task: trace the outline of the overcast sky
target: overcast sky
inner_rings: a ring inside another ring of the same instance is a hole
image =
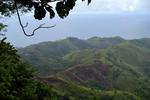
[[[87,6],[87,2],[83,2],[79,0],[78,1],[75,7],[70,13],[70,15],[66,18],[65,19],[61,19],[56,16],[54,19],[50,20],[49,17],[44,18],[44,20],[40,21],[34,20],[33,15],[32,13],[31,13],[21,16],[24,25],[27,21],[29,24],[28,28],[26,28],[27,33],[30,34],[32,30],[38,26],[40,24],[45,22],[46,26],[50,26],[56,24],[56,27],[55,27],[51,29],[42,29],[37,31],[34,37],[28,37],[24,36],[22,31],[19,25],[18,20],[16,16],[14,16],[10,18],[1,19],[0,22],[6,23],[8,26],[6,35],[8,38],[7,42],[8,41],[9,41],[14,45],[18,47],[23,47],[28,45],[37,43],[45,41],[52,41],[62,39],[68,37],[76,37],[84,39],[89,38],[93,36],[106,37],[120,36],[127,39],[141,38],[146,37],[150,37],[150,27],[149,29],[150,23],[150,0],[93,0],[89,6]]]
[[[80,2],[82,1],[78,1],[78,6],[76,8],[77,11],[75,11],[81,13],[90,12],[97,12],[95,13],[100,12],[100,13],[103,12],[122,12],[120,13],[125,12],[149,12],[150,8],[150,0],[92,0],[91,4],[88,6],[82,6],[87,4],[83,3]]]

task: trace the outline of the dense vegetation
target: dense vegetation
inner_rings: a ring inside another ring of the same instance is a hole
[[[38,69],[39,73],[38,75],[43,77],[38,79],[46,82],[52,85],[57,89],[67,94],[68,95],[77,97],[81,95],[80,94],[79,89],[83,92],[82,89],[89,90],[88,93],[90,93],[92,88],[92,94],[94,90],[95,91],[99,91],[101,90],[100,94],[104,93],[105,96],[107,93],[113,95],[115,91],[119,91],[116,93],[124,93],[120,91],[125,91],[130,94],[130,93],[136,95],[145,100],[150,100],[149,92],[150,94],[150,73],[149,75],[150,69],[150,56],[149,58],[150,52],[150,39],[147,38],[131,40],[125,40],[119,37],[109,38],[104,38],[94,37],[86,40],[82,40],[75,38],[67,38],[67,39],[54,42],[46,42],[34,45],[29,46],[25,48],[21,48],[18,53],[21,55],[23,61],[30,63],[34,68]],[[86,96],[82,92],[82,96]],[[87,99],[80,99],[82,100],[88,100]],[[77,93],[79,95],[74,95]],[[105,90],[111,91],[109,92]],[[103,100],[107,100],[106,98]]]
[[[20,57],[16,54],[17,50],[12,46],[10,44],[3,41],[1,41],[0,44],[0,81],[0,99],[3,100],[42,100],[45,98],[50,98],[51,96],[52,95],[48,95],[51,93],[49,88],[48,86],[41,83],[37,81],[33,80],[34,72],[34,70],[27,64],[21,62]]]

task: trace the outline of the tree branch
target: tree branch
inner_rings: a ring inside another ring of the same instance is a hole
[[[23,25],[20,17],[19,11],[17,6],[17,3],[16,0],[14,0],[14,4],[16,9],[17,15],[18,16],[19,23],[25,36],[31,37],[30,36],[33,36],[37,30],[41,28],[52,28],[52,27],[55,27],[56,25],[53,25],[53,26],[47,26],[47,27],[43,27],[44,24],[39,25],[38,27],[33,30],[32,34],[28,34],[26,33],[25,28],[28,26],[28,23],[27,22],[25,26]],[[54,0],[55,1],[55,0]],[[57,0],[56,1],[57,1]]]
[[[33,34],[30,34],[33,36],[37,30],[39,30],[41,28],[52,28],[56,26],[56,25],[44,27],[43,25],[45,25],[45,23],[38,26],[38,27],[33,30]]]

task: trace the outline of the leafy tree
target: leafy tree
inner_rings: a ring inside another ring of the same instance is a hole
[[[47,85],[35,80],[34,78],[35,74],[35,70],[27,64],[23,63],[22,62],[17,54],[17,50],[9,43],[4,42],[5,38],[4,39],[0,41],[0,100],[53,100],[51,99],[56,100],[57,96],[55,92],[51,90],[51,88]]]
[[[8,25],[4,25],[3,23],[0,23],[0,31],[6,27]]]
[[[2,23],[0,23],[0,33],[1,31],[0,36],[4,36],[5,34],[2,33],[2,31],[5,32],[5,27],[6,29],[7,25],[5,25]]]
[[[33,71],[28,65],[21,62],[19,57],[16,52],[17,52],[14,47],[9,44],[11,43],[7,43],[2,40],[0,43],[0,81],[1,79],[0,86],[0,97],[4,99],[11,99],[16,98],[17,100],[17,97],[28,84],[30,84],[30,82],[32,79],[32,78],[34,75]]]
[[[15,12],[16,8],[15,4],[16,5],[18,6],[16,7],[25,12],[35,9],[34,10],[34,15],[35,19],[41,20],[41,19],[45,17],[47,11],[49,14],[51,19],[55,17],[55,13],[54,9],[51,4],[54,2],[56,2],[55,9],[60,18],[64,18],[64,17],[68,16],[68,15],[70,11],[71,10],[72,10],[75,5],[77,0],[4,0],[0,1],[0,11],[2,15],[10,15],[10,14]],[[88,5],[91,1],[92,0],[88,0]],[[86,1],[84,0],[83,0],[81,1]]]

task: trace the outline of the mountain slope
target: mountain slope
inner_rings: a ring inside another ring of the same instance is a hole
[[[130,92],[139,96],[146,100],[150,99],[149,92],[150,94],[150,51],[149,45],[150,43],[148,39],[125,40],[119,37],[111,38],[102,38],[94,37],[86,40],[82,40],[75,38],[67,38],[67,39],[54,42],[48,42],[30,46],[19,50],[18,54],[19,53],[24,61],[26,61],[33,65],[39,70],[39,75],[44,76],[44,81],[46,77],[47,82],[51,82],[51,77],[57,78],[61,79],[69,84],[73,84],[85,87],[104,90],[112,90],[116,89],[118,90]],[[58,81],[59,84],[63,81]]]
[[[70,37],[66,39],[53,42],[45,42],[34,45],[29,46],[18,50],[18,52],[24,61],[31,63],[34,67],[40,71],[40,75],[47,75],[56,73],[65,69],[72,65],[73,64],[69,64],[71,63],[63,59],[64,58],[62,57],[71,52],[78,51],[86,49],[98,48],[104,48],[101,46],[104,43],[100,44],[100,47],[98,46],[94,46],[96,45],[91,42],[96,40],[91,39],[93,38],[86,40],[82,40],[75,38]],[[108,38],[104,41],[110,40],[112,40],[107,42],[108,45],[110,43],[112,46],[112,41],[119,41],[118,43],[121,43],[120,38],[116,39],[117,38],[112,38],[110,39]],[[98,44],[100,42],[99,40]],[[90,39],[90,43],[89,41]],[[103,39],[102,40],[103,42]]]
[[[65,59],[70,61],[70,62],[74,63],[74,66],[65,71],[58,74],[58,76],[62,77],[68,81],[72,81],[78,84],[91,87],[103,89],[108,89],[115,88],[121,90],[135,92],[138,86],[139,88],[140,84],[142,78],[143,79],[149,80],[150,65],[150,50],[148,49],[139,47],[128,42],[125,42],[110,48],[99,50],[84,50],[71,53],[65,56]]]
[[[52,73],[52,74],[62,70],[66,68],[65,67],[69,66],[68,62],[62,59],[63,56],[68,53],[76,50],[80,50],[85,49],[92,48],[92,46],[84,41],[76,38],[67,38],[67,39],[54,42],[46,42],[34,45],[29,46],[25,48],[19,49],[18,52],[21,56],[23,60],[30,63],[34,66],[39,70],[41,75],[46,75]]]

